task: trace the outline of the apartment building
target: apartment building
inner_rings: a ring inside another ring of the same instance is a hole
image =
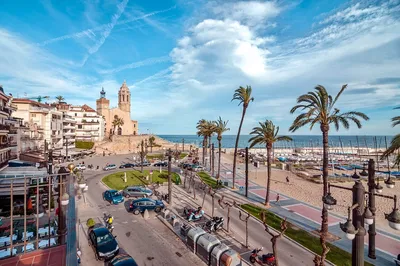
[[[66,149],[71,150],[75,148],[76,130],[76,120],[72,116],[68,114],[71,105],[66,103],[67,102],[58,102],[60,103],[55,103],[51,105],[54,107],[63,114],[63,148]]]
[[[83,105],[81,106],[70,106],[69,110],[68,115],[74,118],[76,122],[75,133],[76,131],[76,137],[75,135],[76,140],[89,141],[99,141],[103,140],[104,136],[105,124],[104,118],[100,115],[98,115],[96,111],[87,105]]]
[[[0,170],[6,168],[11,157],[11,149],[10,144],[8,140],[8,136],[10,128],[10,126],[5,122],[9,119],[12,112],[10,97],[6,95],[2,86],[0,84]]]

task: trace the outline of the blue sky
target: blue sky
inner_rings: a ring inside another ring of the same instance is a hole
[[[156,1],[110,0],[74,1],[36,1],[14,0],[0,2],[0,81],[6,92],[20,97],[49,96],[53,102],[55,96],[62,95],[71,104],[88,104],[94,108],[100,91],[104,87],[113,107],[117,105],[117,92],[123,81],[127,82],[132,94],[132,119],[137,119],[142,133],[149,131],[159,134],[194,134],[196,122],[202,118],[213,120],[220,116],[229,122],[230,134],[235,134],[240,120],[241,108],[231,101],[233,91],[240,86],[252,85],[255,100],[249,107],[242,132],[246,134],[261,120],[272,119],[286,133],[295,116],[288,112],[295,103],[296,97],[311,90],[318,84],[324,85],[331,94],[336,94],[342,84],[350,84],[337,105],[342,111],[357,110],[365,112],[371,118],[360,131],[356,127],[331,134],[390,135],[397,133],[397,129],[390,126],[390,118],[399,114],[393,107],[400,105],[400,0],[372,1],[330,1],[326,0],[312,1],[219,1],[170,0]],[[311,132],[305,128],[297,134],[319,134],[318,128]]]

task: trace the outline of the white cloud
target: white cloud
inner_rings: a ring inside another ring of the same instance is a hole
[[[251,26],[255,26],[266,23],[268,19],[274,18],[280,13],[282,9],[273,1],[265,1],[267,2],[259,1],[241,1],[234,3],[223,3],[225,4],[217,3],[213,3],[212,11],[218,16],[219,15],[226,19],[229,18],[243,23]]]

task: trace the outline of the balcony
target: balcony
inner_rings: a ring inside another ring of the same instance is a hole
[[[0,111],[2,114],[7,116],[8,117],[11,115],[12,111],[12,109],[10,107],[6,106],[0,106]]]
[[[65,125],[64,124],[63,129],[75,129],[75,126],[69,125]]]
[[[30,109],[30,111],[35,112],[44,113],[48,113],[49,111],[49,109],[44,107],[37,107],[31,106]]]
[[[7,143],[0,143],[0,150],[7,148],[11,147],[10,146],[10,143],[6,142]]]
[[[97,129],[92,129],[88,128],[90,129],[86,128],[80,128],[82,129],[77,128],[76,131],[93,131]]]
[[[67,136],[75,136],[76,135],[75,132],[64,132],[64,135]]]

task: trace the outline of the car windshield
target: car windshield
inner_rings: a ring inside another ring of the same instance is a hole
[[[112,191],[114,192],[111,192],[111,194],[113,197],[116,196],[120,196],[120,193],[116,191]]]
[[[106,234],[101,236],[97,236],[97,243],[98,245],[102,245],[112,240],[113,238],[113,236],[109,233]]]

